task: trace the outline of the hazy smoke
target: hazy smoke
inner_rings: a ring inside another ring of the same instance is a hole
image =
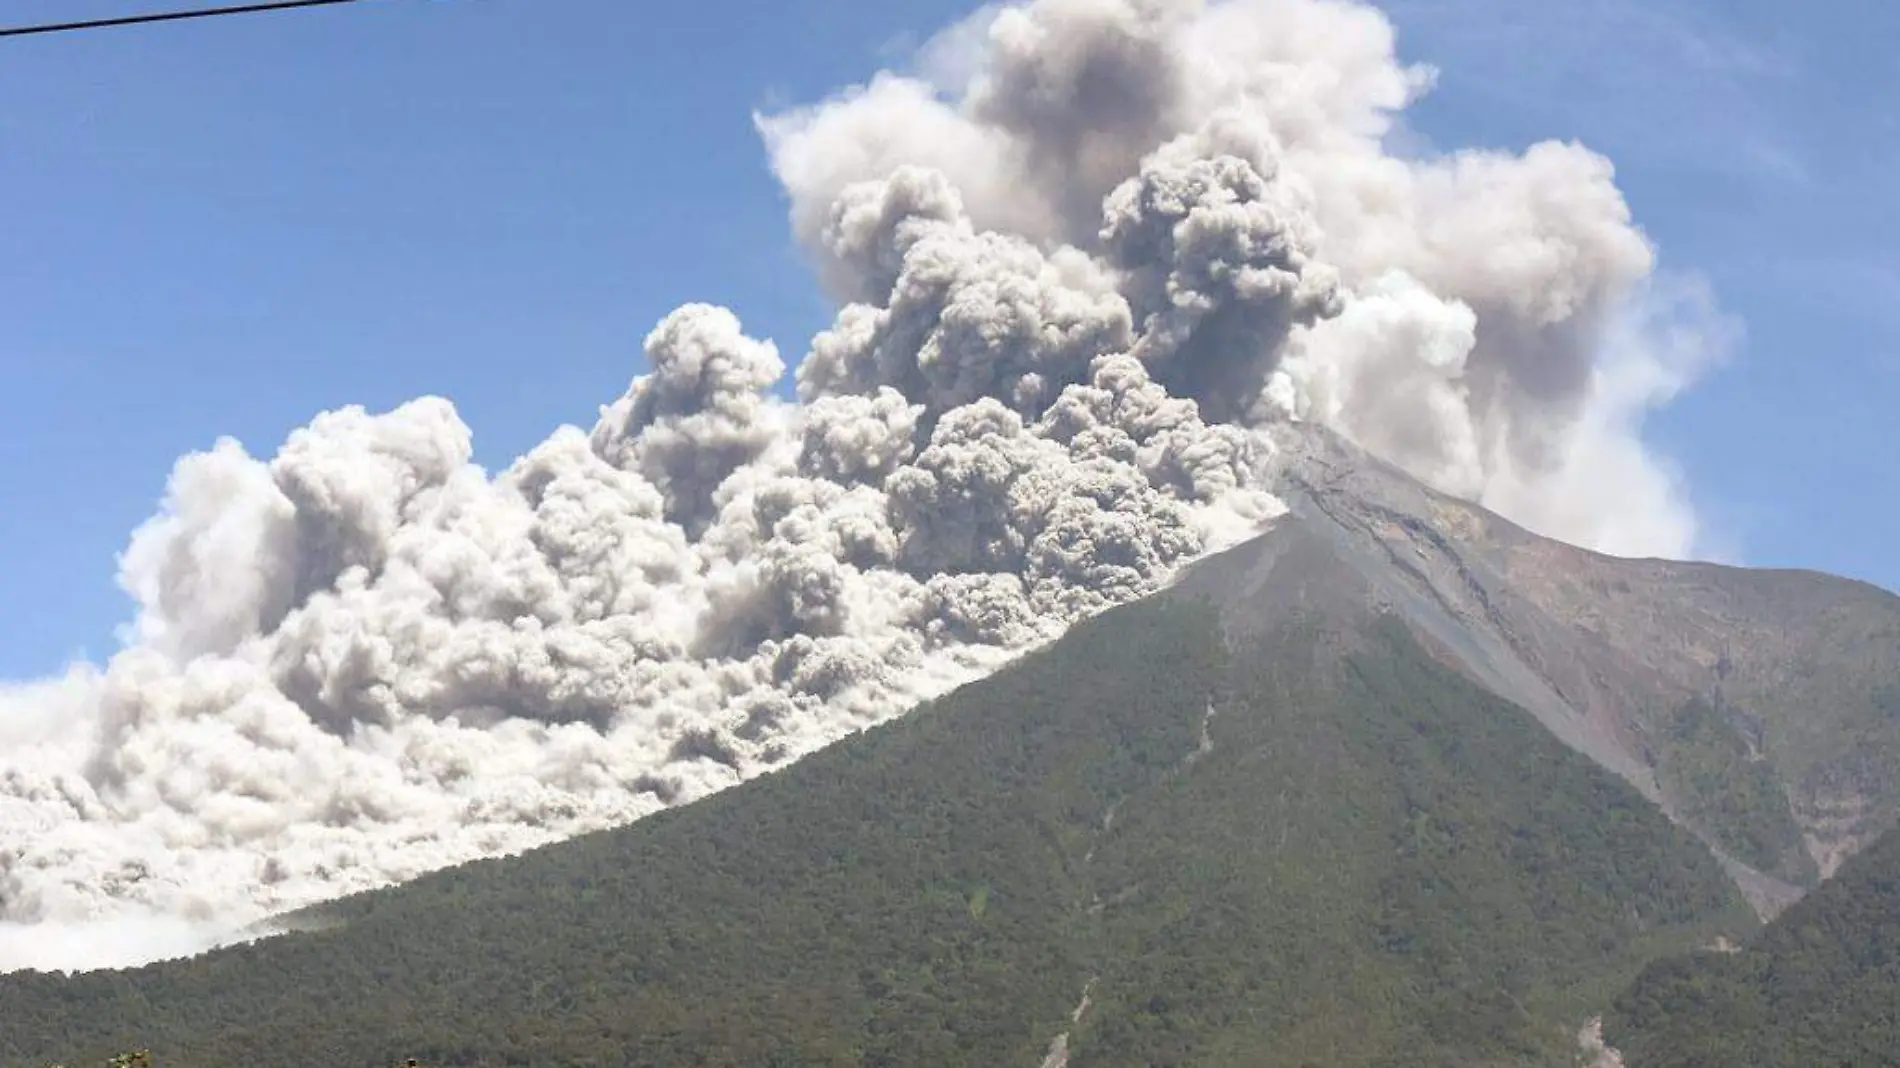
[[[1088,614],[1156,589],[1185,560],[1246,534],[1282,510],[1266,483],[1274,436],[1301,419],[1335,428],[1442,488],[1483,501],[1543,531],[1616,552],[1678,554],[1692,546],[1693,515],[1635,433],[1642,414],[1683,386],[1707,356],[1696,295],[1665,303],[1606,161],[1573,144],[1409,161],[1383,143],[1430,73],[1399,65],[1384,17],[1344,0],[1044,0],[985,12],[927,48],[933,81],[888,73],[816,106],[759,119],[799,235],[841,308],[798,365],[798,403],[771,396],[785,363],[726,309],[692,304],[669,315],[646,340],[647,373],[586,432],[567,426],[493,478],[471,465],[471,435],[448,402],[428,397],[378,415],[351,408],[321,415],[264,462],[229,440],[178,462],[159,515],[134,534],[120,577],[141,608],[111,663],[0,695],[0,967],[130,961],[193,948],[273,911],[641,816],[783,763],[984,670]]]

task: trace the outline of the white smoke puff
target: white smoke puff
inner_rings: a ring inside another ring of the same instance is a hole
[[[676,593],[686,573],[695,569],[682,531],[661,519],[661,496],[639,477],[607,466],[588,449],[578,433],[568,428],[540,447],[493,486],[467,465],[409,503],[407,524],[389,537],[379,571],[352,570],[290,615],[279,629],[273,659],[275,680],[314,720],[340,735],[359,723],[392,723],[408,714],[494,721],[521,714],[542,721],[607,721],[632,683],[619,661],[677,656],[688,629],[691,602]],[[623,620],[596,632],[584,625],[609,618]]]
[[[1069,386],[1044,416],[1037,430],[1041,435],[1066,444],[1074,459],[1112,459],[1134,465],[1152,485],[1177,499],[1203,505],[1187,513],[1206,549],[1230,545],[1259,529],[1264,522],[1284,512],[1284,505],[1265,488],[1267,464],[1274,447],[1264,434],[1233,425],[1205,424],[1194,401],[1170,396],[1135,357],[1114,354],[1097,360],[1089,384]]]
[[[318,594],[288,618],[279,632],[272,673],[278,686],[316,722],[332,733],[344,736],[361,723],[390,724],[416,701],[440,708],[433,696],[449,689],[448,680],[423,667],[457,662],[464,680],[468,674],[473,647],[486,646],[490,652],[480,660],[506,663],[508,658],[493,647],[502,636],[456,626],[440,614],[438,594],[406,569],[372,587],[361,571],[344,575],[336,590]]]
[[[746,337],[736,316],[724,308],[693,303],[674,311],[645,339],[646,356],[654,371],[636,381],[627,396],[604,410],[592,436],[596,450],[613,465],[642,474],[662,491],[667,501],[666,517],[694,532],[709,521],[713,495],[723,481],[743,465],[758,457],[781,432],[779,405],[764,394],[785,372],[774,345]]]
[[[1439,296],[1468,304],[1477,314],[1476,342],[1466,371],[1477,416],[1504,431],[1520,460],[1541,462],[1548,433],[1583,408],[1607,326],[1653,268],[1653,255],[1644,237],[1633,226],[1608,161],[1575,145],[1538,144],[1521,157],[1473,153],[1413,171],[1403,190],[1404,222],[1375,216],[1357,228],[1385,230],[1372,244],[1380,262],[1406,271]],[[1369,269],[1366,255],[1345,242],[1333,253],[1349,273]]]
[[[821,540],[829,554],[865,572],[887,568],[897,559],[899,544],[889,517],[888,503],[883,491],[867,486],[848,486],[821,480],[783,477],[766,484],[749,498],[753,518],[761,537],[805,543]]]
[[[1241,0],[1237,2],[1195,3],[1195,17],[1181,25],[1173,47],[1192,59],[1182,89],[1186,104],[1180,110],[1183,134],[1224,113],[1227,122],[1246,121],[1268,131],[1293,155],[1356,161],[1361,167],[1387,163],[1378,147],[1393,128],[1398,114],[1432,87],[1437,73],[1430,65],[1399,63],[1395,30],[1384,14],[1372,5],[1343,0]]]
[[[237,442],[223,438],[210,451],[184,457],[172,472],[160,513],[136,530],[120,562],[120,584],[142,607],[130,639],[182,659],[233,649],[239,642],[275,624],[290,607],[296,568],[295,508],[275,484],[267,467],[249,457]]]
[[[104,738],[82,770],[87,783],[114,809],[158,820],[164,813],[256,799],[283,821],[298,822],[306,813],[298,810],[315,796],[333,788],[324,754],[338,752],[339,740],[326,734],[273,686],[265,668],[250,658],[202,657],[180,666],[137,649],[113,659],[99,698],[99,721]],[[198,822],[190,833],[244,837],[241,826]],[[208,802],[204,790],[208,777],[222,780]],[[288,763],[265,757],[266,752],[283,757]]]
[[[1199,5],[1173,0],[1046,0],[1030,6],[1005,8],[988,24],[989,53],[969,86],[966,107],[972,122],[1006,136],[1028,188],[1047,191],[1049,205],[1064,224],[1058,234],[1085,235],[1099,223],[1104,196],[1125,179],[1145,154],[1180,127],[1187,59],[1171,41]]]
[[[818,396],[801,409],[799,469],[804,474],[838,483],[879,483],[914,454],[914,437],[922,406],[909,404],[895,389],[880,387],[870,395]]]
[[[72,766],[92,751],[97,724],[95,716],[102,681],[99,671],[88,664],[72,665],[63,675],[24,685],[0,684],[0,752],[9,762],[0,768],[21,790],[0,792],[0,805],[31,795],[45,801],[59,791],[25,784],[44,784],[54,769]]]
[[[513,612],[495,604],[479,614],[500,621],[531,614],[545,623],[637,616],[647,622],[654,641],[681,648],[691,636],[698,602],[683,595],[699,566],[683,530],[664,519],[664,498],[649,482],[602,461],[579,430],[565,426],[502,475],[501,485],[520,494],[520,510],[508,506],[513,498],[502,493],[501,522],[480,529],[504,529],[524,523],[525,546],[521,539],[503,539],[474,572],[489,575],[514,603]]]
[[[1099,460],[1035,469],[1015,485],[1011,497],[1033,531],[1026,547],[1023,573],[1033,609],[1069,622],[1154,590],[1176,562],[1197,553],[1203,545],[1180,504],[1165,497],[1128,465]]]
[[[858,182],[843,188],[832,205],[831,216],[823,234],[824,247],[839,263],[852,269],[861,284],[852,299],[878,304],[886,303],[902,272],[905,253],[936,223],[967,234],[971,231],[959,192],[939,170],[905,165],[894,170],[887,180]]]
[[[780,181],[792,195],[794,232],[816,251],[828,208],[852,183],[885,178],[906,164],[947,174],[976,227],[1086,247],[1096,238],[1102,197],[1130,175],[1147,152],[1237,105],[1296,151],[1350,152],[1372,163],[1396,113],[1431,85],[1432,69],[1395,63],[1393,28],[1374,7],[1335,0],[1248,0],[1213,3],[1190,0],[1046,0],[996,6],[950,28],[956,62],[930,64],[931,81],[884,73],[821,104],[756,118]],[[819,251],[822,275],[853,275]],[[935,40],[922,49],[926,57],[943,51]]]
[[[1681,391],[1734,344],[1741,328],[1717,310],[1705,284],[1667,276],[1651,280],[1605,324],[1603,346],[1607,354],[1592,370],[1583,414],[1554,434],[1538,462],[1506,467],[1488,481],[1479,499],[1505,514],[1522,516],[1534,528],[1576,531],[1580,540],[1610,553],[1629,556],[1669,554],[1667,547],[1695,544],[1698,529],[1695,515],[1685,497],[1681,472],[1649,455],[1639,435],[1643,416]],[[1615,510],[1603,508],[1605,501],[1619,502]]]
[[[1334,271],[1313,261],[1310,210],[1244,159],[1234,156],[1198,157],[1192,139],[1169,143],[1143,161],[1139,176],[1120,185],[1108,199],[1102,238],[1113,260],[1129,273],[1134,305],[1143,320],[1144,338],[1135,351],[1175,392],[1184,393],[1228,417],[1246,413],[1263,388],[1290,330],[1339,310]]]
[[[774,677],[792,694],[812,697],[825,701],[838,697],[853,687],[886,684],[891,677],[914,665],[919,658],[920,643],[911,635],[894,636],[892,641],[876,642],[847,638],[798,635],[772,648]]]
[[[1341,315],[1296,334],[1269,390],[1270,402],[1291,418],[1314,421],[1338,430],[1377,454],[1395,458],[1409,473],[1449,493],[1476,498],[1485,490],[1488,466],[1480,451],[1480,426],[1473,421],[1465,378],[1466,362],[1475,344],[1476,316],[1468,305],[1443,300],[1401,272],[1391,272],[1349,299]]]
[[[1053,618],[1038,615],[1030,604],[1022,581],[1017,575],[1001,573],[935,575],[927,583],[920,614],[924,622],[924,632],[935,642],[949,644],[972,643],[1010,648],[1024,646],[1049,635]]]
[[[144,962],[190,957],[234,940],[219,922],[185,920],[163,914],[145,915],[132,914],[94,922],[69,922],[47,921],[28,923],[0,922],[0,972],[35,970],[48,972],[112,968],[131,958]]]
[[[798,372],[801,394],[808,398],[834,392],[867,393],[888,385],[932,415],[988,397],[1006,398],[1016,410],[1033,417],[1064,384],[1080,379],[1094,356],[1124,348],[1131,342],[1129,310],[1105,271],[1073,251],[1048,255],[1021,239],[999,233],[974,233],[963,220],[913,216],[894,224],[883,221],[890,203],[911,204],[915,198],[883,197],[863,186],[853,186],[850,195],[880,200],[878,233],[894,243],[882,249],[860,248],[868,275],[894,270],[887,305],[880,308],[849,307],[836,326],[820,335]],[[877,187],[930,186],[933,177],[908,167]]]
[[[1194,401],[1169,396],[1138,359],[1124,353],[1099,358],[1093,365],[1089,382],[1068,386],[1039,421],[1039,434],[1066,446],[1076,458],[1106,457],[1132,462],[1155,459],[1154,442],[1178,428],[1191,435],[1206,430]]]
[[[847,567],[822,543],[773,539],[744,564],[743,581],[726,584],[716,591],[706,633],[708,640],[729,648],[755,646],[769,639],[799,634],[834,635],[844,632],[849,623],[846,593],[852,578]]]
[[[914,465],[900,470],[890,481],[893,517],[903,540],[904,561],[914,574],[997,572],[1022,574],[1032,608],[1068,620],[1152,589],[1171,564],[1201,548],[1179,504],[1164,497],[1132,466],[1102,459],[1072,463],[1056,443],[1034,436],[1018,415],[990,399],[950,412]]]
[[[297,532],[297,601],[313,590],[322,589],[348,568],[379,569],[389,540],[405,518],[404,511],[418,494],[443,482],[472,456],[472,435],[447,400],[427,396],[374,418],[358,405],[322,414],[307,427],[293,432],[271,466],[273,480],[295,509]]]
[[[931,442],[913,464],[899,470],[889,481],[893,522],[902,539],[903,560],[914,573],[985,571],[1020,572],[1026,541],[1022,518],[1012,509],[1011,492],[1017,480],[1045,464],[1061,462],[1060,449],[1027,436],[1021,417],[997,401],[987,400],[949,413],[935,428]]]
[[[878,488],[779,474],[759,482],[728,502],[715,529],[701,544],[701,551],[714,556],[706,572],[707,608],[698,621],[696,655],[742,656],[766,642],[799,634],[822,636],[849,634],[887,635],[911,613],[918,594],[915,582],[892,569],[901,549],[884,493]]]
[[[774,173],[793,195],[792,226],[800,241],[816,251],[819,277],[833,295],[846,300],[859,299],[869,284],[862,260],[845,261],[829,253],[824,235],[833,215],[833,206],[845,189],[862,182],[885,179],[906,164],[943,173],[964,202],[974,201],[988,208],[977,220],[980,225],[1018,233],[1033,233],[1048,210],[1031,191],[1022,190],[1003,162],[1008,150],[1002,136],[974,124],[939,99],[931,85],[882,73],[865,86],[856,87],[823,104],[754,119],[768,147]]]

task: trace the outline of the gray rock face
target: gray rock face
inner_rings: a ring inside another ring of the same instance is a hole
[[[1290,612],[1396,614],[1440,659],[1528,710],[1563,741],[1630,781],[1713,847],[1762,913],[1773,914],[1884,829],[1900,815],[1900,597],[1866,584],[1812,572],[1756,570],[1701,563],[1608,557],[1537,536],[1476,506],[1444,496],[1327,432],[1310,432],[1288,447],[1279,489],[1293,510],[1264,535],[1195,566],[1175,585],[1176,596],[1210,597],[1221,605],[1229,631],[1253,630]]]

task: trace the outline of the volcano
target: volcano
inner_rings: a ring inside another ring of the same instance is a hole
[[[1649,963],[1750,933],[1892,823],[1900,777],[1900,597],[1825,575],[1603,556],[1539,537],[1476,506],[1434,492],[1333,434],[1309,430],[1283,441],[1275,480],[1289,509],[1256,537],[1193,565],[1162,593],[1104,613],[986,678],[760,778],[652,817],[515,856],[466,864],[288,917],[293,933],[126,972],[0,978],[0,1050],[11,1065],[148,1047],[172,1063],[682,1064],[1409,1065],[1573,1063],[1579,1028]]]

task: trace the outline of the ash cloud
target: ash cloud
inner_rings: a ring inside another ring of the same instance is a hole
[[[1719,348],[1718,318],[1701,294],[1664,287],[1604,159],[1572,143],[1416,160],[1384,148],[1432,73],[1399,63],[1390,24],[1374,9],[1347,0],[1040,0],[986,10],[927,47],[931,79],[887,72],[822,102],[758,120],[791,220],[839,311],[796,362],[797,401],[774,397],[786,360],[723,307],[682,306],[646,338],[646,372],[588,428],[565,426],[500,473],[473,466],[470,431],[444,399],[321,414],[265,460],[230,440],[178,461],[158,515],[132,535],[120,580],[140,608],[110,662],[0,693],[0,918],[5,968],[120,964],[200,948],[273,912],[645,816],[768,770],[988,670],[1090,614],[1157,589],[1185,562],[1258,529],[1283,510],[1270,485],[1277,442],[1309,423],[1337,430],[1426,480],[1556,536],[1613,552],[1679,555],[1694,547],[1694,516],[1667,468],[1641,444],[1641,417],[1688,384]]]

